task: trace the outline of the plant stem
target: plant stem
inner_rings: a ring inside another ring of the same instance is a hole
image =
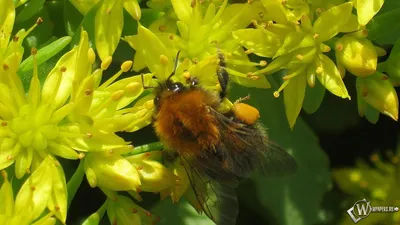
[[[84,175],[83,160],[81,160],[78,167],[73,175],[67,184],[68,198],[68,209],[79,187],[82,182]]]
[[[153,151],[157,151],[162,149],[165,147],[160,143],[162,142],[155,142],[148,144],[139,146],[134,148],[131,152],[124,154],[124,156],[128,156],[135,155],[139,154]]]

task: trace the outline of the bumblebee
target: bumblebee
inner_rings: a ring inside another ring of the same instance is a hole
[[[296,163],[290,155],[269,140],[265,130],[258,120],[259,114],[257,109],[244,103],[240,100],[234,104],[231,110],[226,113],[219,113],[218,108],[227,94],[229,80],[229,76],[225,69],[226,63],[223,53],[218,52],[218,64],[216,72],[221,91],[217,93],[203,88],[199,85],[199,79],[195,77],[189,78],[186,85],[180,82],[174,82],[172,79],[175,74],[179,56],[179,51],[175,61],[174,70],[169,77],[155,88],[155,96],[154,103],[156,107],[153,124],[156,133],[160,140],[166,148],[166,152],[182,161],[188,175],[191,185],[204,212],[218,225],[234,225],[238,212],[237,198],[234,189],[240,180],[247,178],[254,170],[260,170],[267,174],[279,174],[283,172],[293,172],[296,168]]]

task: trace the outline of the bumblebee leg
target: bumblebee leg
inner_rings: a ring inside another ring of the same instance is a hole
[[[218,79],[221,89],[220,95],[221,101],[226,96],[227,92],[227,88],[229,79],[229,75],[225,69],[226,65],[226,63],[224,55],[220,52],[219,48],[218,47],[218,52],[219,64],[217,67],[217,75]]]
[[[246,101],[250,99],[250,95],[248,94],[247,96],[243,97],[240,98],[235,101],[234,104],[240,103],[241,102]]]

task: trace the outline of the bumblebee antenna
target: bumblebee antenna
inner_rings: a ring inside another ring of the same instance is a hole
[[[141,77],[141,78],[143,89],[145,89],[156,88],[153,86],[146,86],[144,83],[144,76],[142,72]]]
[[[178,61],[180,53],[181,50],[180,49],[177,53],[175,61],[174,68],[173,72],[171,73],[167,79],[167,81],[174,75],[175,75],[178,64]]]

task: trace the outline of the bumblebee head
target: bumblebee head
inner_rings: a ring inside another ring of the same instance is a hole
[[[177,94],[183,91],[187,90],[187,87],[182,84],[181,82],[174,82],[171,80],[167,80],[166,82],[162,83],[160,83],[158,87],[156,87],[155,95],[156,93],[156,95],[154,99],[154,103],[157,108],[159,108],[161,101],[162,101],[172,95]]]
[[[178,62],[179,56],[180,51],[178,51],[176,57],[175,63],[173,71],[163,83],[160,83],[156,89],[156,96],[154,100],[154,105],[158,108],[162,99],[174,94],[178,93],[187,89],[181,82],[175,82],[171,79],[175,74]]]
[[[165,85],[167,90],[167,91],[171,91],[172,92],[177,93],[181,91],[186,89],[186,87],[180,82],[172,82],[171,80],[167,80]]]

